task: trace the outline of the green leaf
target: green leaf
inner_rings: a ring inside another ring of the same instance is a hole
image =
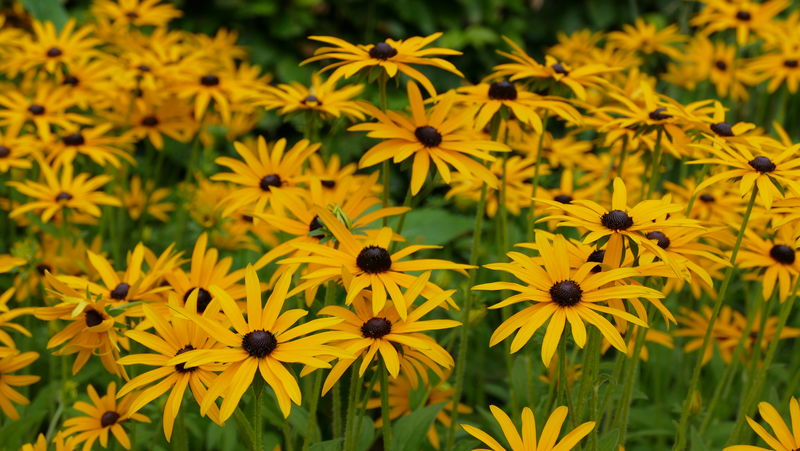
[[[418,450],[422,448],[421,442],[425,439],[426,433],[434,421],[436,416],[444,406],[444,402],[427,406],[401,418],[392,425],[393,449],[397,451],[405,451]]]
[[[48,21],[53,22],[58,30],[60,30],[68,20],[68,15],[62,4],[57,0],[22,0],[22,3],[26,10],[30,12],[33,17],[40,21]]]
[[[421,243],[432,245],[443,245],[472,230],[474,218],[452,213],[442,209],[424,208],[418,208],[407,213],[403,234],[410,244]],[[393,227],[397,225],[396,218]]]
[[[602,451],[616,451],[620,433],[619,429],[615,429],[608,432],[601,437],[598,442],[598,449]]]

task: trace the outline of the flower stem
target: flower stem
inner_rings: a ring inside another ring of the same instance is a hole
[[[388,369],[384,363],[383,367],[379,370],[381,374],[381,413],[382,421],[383,447],[384,451],[391,451],[391,425],[389,399]]]
[[[542,132],[539,138],[537,146],[536,159],[534,169],[534,175],[531,182],[532,184],[532,193],[531,197],[535,199],[536,197],[538,187],[541,161],[542,157],[544,140],[549,118],[549,111],[545,111],[542,120]],[[532,242],[534,237],[535,222],[536,218],[535,209],[535,200],[532,200],[528,214],[528,224],[526,225],[528,242]]]
[[[658,181],[660,173],[660,168],[662,152],[662,147],[663,127],[659,127],[657,133],[653,158],[651,162],[651,172],[649,182],[645,196],[641,199],[645,200],[649,199],[653,192]]]
[[[735,269],[735,263],[755,202],[758,189],[754,187],[745,212],[729,261],[730,265],[727,269],[718,293],[701,346],[698,350],[698,357],[691,376],[688,393],[683,403],[674,449],[678,451],[685,449],[687,441],[687,432],[692,403],[699,384],[700,375],[703,364],[703,357],[710,342],[712,332],[723,303]]]
[[[636,374],[639,366],[641,350],[644,344],[647,331],[645,327],[639,326],[630,326],[630,333],[636,333],[633,351],[633,355],[628,359],[623,380],[623,393],[619,403],[618,412],[616,418],[620,433],[618,441],[618,445],[624,446],[625,442],[625,438],[629,421],[630,408],[632,400],[633,389],[636,382]]]
[[[254,451],[263,451],[263,433],[262,410],[264,386],[264,381],[258,378],[254,381],[253,388],[253,395],[254,393],[253,404],[252,424],[253,432],[253,447]],[[288,442],[291,436],[287,437],[287,442]],[[287,450],[290,445],[287,443]]]
[[[180,410],[176,418],[175,423],[174,433],[172,437],[171,448],[172,450],[181,451],[188,451],[188,440],[185,422],[185,414],[183,410]]]
[[[358,374],[357,361],[353,362],[350,369],[351,374],[350,383],[348,394],[348,403],[345,427],[344,448],[347,451],[355,450],[357,437],[355,437],[354,430],[358,400],[358,393],[360,386],[360,379]]]
[[[744,419],[747,414],[751,412],[756,401],[760,398],[763,386],[770,366],[775,356],[780,339],[781,334],[791,312],[794,303],[797,297],[798,286],[800,285],[800,276],[795,281],[791,296],[781,306],[778,322],[764,360],[758,368],[754,381],[749,388],[740,407],[737,417],[737,422],[731,435],[730,443],[736,443],[744,425]]]
[[[456,405],[460,401],[464,383],[466,360],[469,344],[470,314],[473,295],[471,288],[475,284],[477,273],[477,268],[471,268],[469,272],[469,280],[464,295],[464,302],[462,310],[462,324],[459,336],[459,344],[455,369],[455,383],[453,401]],[[487,186],[483,184],[480,197],[476,210],[472,244],[469,264],[475,266],[478,261],[487,191]],[[453,409],[452,420],[447,432],[447,437],[445,449],[452,449],[458,417],[458,409]]]
[[[245,438],[247,442],[248,447],[253,450],[256,450],[253,430],[246,416],[242,411],[241,405],[234,413],[233,417],[241,433]]]
[[[382,162],[381,170],[382,174],[383,194],[382,200],[384,208],[390,206],[390,161],[387,159]],[[378,78],[379,96],[380,107],[382,111],[386,111],[388,107],[387,94],[387,75],[383,70]],[[383,217],[383,226],[385,227],[388,221],[388,217]]]

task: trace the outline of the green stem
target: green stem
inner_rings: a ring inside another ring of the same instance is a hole
[[[247,442],[248,448],[256,450],[255,446],[255,442],[253,430],[246,416],[243,412],[241,406],[235,410],[233,417],[241,433],[240,435],[244,436]]]
[[[627,365],[623,383],[623,394],[620,400],[617,417],[617,425],[620,431],[618,442],[619,445],[624,446],[628,423],[632,398],[633,389],[636,382],[636,374],[639,366],[641,350],[644,344],[646,337],[647,328],[640,326],[631,326],[631,331],[636,333],[633,352],[633,356],[627,361]]]
[[[185,422],[185,415],[184,410],[180,410],[175,420],[174,435],[173,433],[171,444],[171,449],[177,451],[188,451],[188,440]]]
[[[755,202],[758,190],[754,187],[743,218],[729,261],[730,265],[727,269],[713,308],[701,346],[698,350],[698,356],[691,376],[688,393],[683,403],[674,449],[678,451],[685,449],[687,441],[687,432],[693,397],[698,388],[703,359],[707,348],[710,344],[711,334],[725,298],[734,272],[736,267],[735,263]]]
[[[392,443],[391,440],[391,425],[389,399],[388,368],[384,365],[379,370],[381,374],[381,413],[382,421],[383,447],[384,451],[390,451]]]
[[[381,169],[382,173],[383,195],[382,199],[384,208],[390,206],[390,162],[388,159],[383,161]],[[387,93],[387,82],[388,80],[385,71],[382,71],[378,78],[379,98],[381,110],[385,112],[388,108]],[[387,224],[388,218],[384,216],[383,221],[384,228]]]
[[[628,134],[623,136],[622,149],[620,155],[619,163],[617,165],[617,177],[624,177],[623,170],[627,155],[629,140]]]
[[[782,304],[777,325],[764,360],[758,370],[752,384],[744,397],[744,401],[741,405],[735,426],[729,443],[736,443],[744,425],[744,419],[746,415],[750,414],[755,404],[761,396],[761,392],[770,366],[775,356],[780,339],[781,334],[791,312],[794,303],[797,297],[798,286],[800,285],[800,277],[798,277],[794,285],[791,296]]]
[[[356,449],[356,440],[357,438],[353,432],[356,415],[356,411],[358,402],[358,393],[360,386],[360,379],[358,375],[358,360],[355,360],[351,366],[350,370],[351,374],[350,383],[348,394],[348,403],[345,427],[344,448],[347,451],[351,451]]]
[[[456,364],[456,372],[454,392],[452,399],[456,404],[460,401],[464,383],[466,360],[469,345],[470,313],[473,295],[471,287],[475,285],[477,274],[477,268],[471,268],[469,272],[469,278],[464,297],[464,304],[462,310],[462,324],[459,337],[459,345]],[[483,225],[487,188],[485,184],[482,186],[480,198],[476,210],[472,245],[469,264],[474,267],[478,261]],[[452,449],[455,436],[455,429],[459,414],[458,409],[453,409],[452,420],[447,432],[446,449]]]
[[[584,353],[583,366],[583,374],[580,379],[580,383],[577,400],[575,414],[576,419],[580,420],[584,419],[583,412],[584,405],[589,401],[592,387],[596,380],[599,366],[600,354],[600,335],[597,329],[593,328],[588,331],[588,336],[586,349]]]
[[[535,199],[537,194],[539,179],[544,138],[545,136],[549,118],[549,111],[545,111],[542,121],[542,132],[538,140],[535,165],[534,170],[534,175],[532,179],[532,198]],[[528,242],[532,242],[534,237],[535,222],[536,218],[535,209],[535,200],[532,200],[528,214],[528,224],[526,224]]]
[[[253,391],[254,397],[252,425],[253,429],[253,449],[256,451],[263,451],[263,429],[262,412],[264,381],[262,380],[255,380],[253,386]],[[286,423],[288,426],[288,421]]]

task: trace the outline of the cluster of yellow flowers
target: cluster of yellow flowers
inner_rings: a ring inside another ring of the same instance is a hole
[[[276,84],[248,61],[235,33],[222,30],[212,37],[167,27],[182,11],[158,0],[95,0],[86,24],[31,21],[30,30],[0,23],[0,253],[0,327],[34,339],[20,339],[0,329],[0,409],[13,421],[29,399],[17,390],[44,380],[61,386],[59,405],[44,434],[23,449],[85,450],[109,444],[109,433],[127,450],[131,422],[149,422],[142,409],[161,410],[166,441],[187,445],[183,402],[188,388],[202,415],[221,425],[232,418],[250,450],[265,449],[263,409],[275,406],[285,419],[301,405],[306,430],[284,426],[283,448],[308,447],[329,437],[346,450],[362,449],[361,419],[377,407],[384,450],[397,442],[391,422],[425,408],[439,409],[425,426],[430,447],[448,449],[471,436],[495,451],[507,448],[465,415],[506,400],[513,415],[521,415],[521,435],[503,409],[489,407],[511,450],[569,450],[585,438],[595,450],[599,434],[617,430],[613,448],[625,446],[640,363],[672,358],[676,343],[696,359],[680,372],[683,405],[657,405],[676,417],[675,449],[686,449],[690,427],[702,434],[715,422],[734,421],[730,445],[743,438],[745,420],[774,450],[800,448],[800,409],[792,394],[800,379],[792,374],[785,383],[794,434],[769,403],[757,404],[774,437],[751,418],[782,340],[800,336],[792,310],[800,282],[800,155],[783,123],[800,78],[800,11],[789,11],[790,1],[707,0],[689,23],[698,28],[689,36],[673,24],[661,29],[640,19],[619,31],[562,33],[541,62],[508,37],[502,61],[480,82],[440,92],[420,67],[464,76],[448,58],[462,52],[431,46],[442,34],[359,45],[331,36],[310,36],[322,45],[301,64],[329,62],[305,83]],[[409,243],[403,233],[407,218],[426,208],[476,212],[470,245]],[[65,394],[72,379],[65,365],[38,375],[19,375],[39,358],[32,329],[46,330],[53,361],[72,356],[72,377],[100,365],[107,372],[89,378],[106,386],[104,396],[87,383],[88,400]],[[298,130],[272,140],[252,136],[272,110]],[[746,376],[738,406],[717,416],[739,371]],[[744,107],[755,92],[780,92],[776,109]],[[718,354],[725,366],[721,380],[704,383],[702,370]],[[366,146],[354,163],[338,148],[343,134]],[[505,391],[491,393],[484,376],[471,369],[498,370]],[[531,387],[540,380],[530,371],[539,371],[550,394],[537,401]],[[551,414],[538,434],[532,409]],[[511,378],[526,365],[525,391]],[[405,88],[390,93],[390,80],[402,77]],[[321,409],[330,407],[331,424],[320,424]],[[558,440],[569,410],[572,429]],[[616,360],[609,375],[600,360]],[[602,372],[613,385],[600,391]],[[712,88],[724,101],[703,97]],[[502,342],[502,353],[486,354]]]

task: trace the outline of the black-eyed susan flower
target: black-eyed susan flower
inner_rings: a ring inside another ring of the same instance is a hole
[[[211,180],[227,181],[239,186],[220,202],[224,205],[223,217],[235,210],[245,206],[260,214],[269,204],[274,189],[294,189],[302,167],[308,157],[319,149],[320,145],[302,139],[286,151],[287,143],[283,137],[269,147],[262,135],[258,137],[256,153],[244,144],[239,142],[234,143],[237,152],[244,161],[222,156],[216,160],[217,164],[230,168],[234,172],[215,174]]]
[[[400,373],[403,353],[397,350],[415,349],[443,368],[448,369],[454,365],[453,357],[433,339],[421,332],[451,328],[458,326],[459,322],[445,319],[421,320],[424,316],[443,303],[453,294],[453,290],[444,291],[416,307],[410,307],[406,319],[400,318],[395,308],[388,301],[376,314],[372,306],[371,292],[364,290],[351,303],[352,310],[339,306],[325,306],[318,314],[338,318],[343,320],[330,328],[351,334],[354,338],[338,342],[337,346],[353,354],[352,358],[340,359],[332,368],[323,384],[323,394],[330,390],[343,374],[360,357],[359,375],[363,375],[369,365],[379,356],[392,378],[397,378]],[[411,306],[429,280],[430,273],[426,272],[405,291],[403,302]]]
[[[121,113],[116,120],[126,126],[130,126],[130,134],[137,139],[147,138],[157,150],[164,149],[164,139],[167,137],[179,142],[188,142],[191,138],[196,125],[192,119],[190,106],[176,98],[167,98],[158,103],[154,100],[136,99],[133,111],[129,118],[127,111]]]
[[[180,82],[175,85],[174,90],[179,98],[190,100],[194,107],[194,119],[200,123],[212,105],[220,115],[223,123],[228,123],[231,119],[232,104],[245,95],[244,89],[238,82],[236,78],[236,72],[227,68],[219,69],[207,64],[198,64],[179,74]]]
[[[301,250],[307,251],[308,255],[284,259],[278,263],[285,264],[307,263],[317,265],[314,272],[302,276],[306,280],[294,289],[293,294],[317,286],[329,280],[341,280],[353,276],[345,288],[347,292],[345,303],[349,305],[358,294],[369,287],[372,293],[372,307],[374,315],[382,310],[388,295],[401,318],[406,319],[409,307],[399,287],[410,288],[419,277],[408,272],[447,269],[463,272],[472,266],[436,259],[401,260],[421,250],[437,248],[437,246],[411,245],[392,253],[389,252],[390,243],[394,238],[392,229],[388,227],[381,228],[373,237],[352,234],[330,211],[318,208],[316,212],[324,225],[336,239],[337,248],[315,243],[298,243],[294,245]],[[432,283],[426,283],[421,293],[424,298],[429,299],[443,291]]]
[[[322,356],[349,357],[350,353],[330,345],[331,341],[351,338],[351,334],[337,331],[322,332],[343,320],[336,318],[318,318],[293,327],[296,322],[307,314],[306,310],[294,309],[281,313],[292,277],[291,271],[281,277],[263,307],[258,276],[249,264],[246,270],[247,301],[246,305],[247,321],[242,315],[242,310],[231,296],[217,286],[212,286],[210,290],[235,331],[231,331],[227,325],[205,316],[199,316],[191,310],[183,310],[184,314],[216,340],[227,347],[223,349],[205,350],[200,349],[188,351],[172,358],[167,364],[183,364],[186,369],[212,363],[226,364],[226,368],[214,380],[201,404],[201,413],[205,414],[220,395],[224,397],[220,410],[220,420],[225,421],[232,415],[244,393],[252,382],[256,372],[260,373],[265,382],[273,389],[284,417],[288,417],[292,403],[299,405],[301,401],[301,390],[294,375],[285,367],[286,363],[299,363],[318,368],[326,368],[330,365],[318,357]]]
[[[221,347],[209,334],[188,319],[175,315],[165,318],[157,311],[146,305],[143,307],[145,317],[153,326],[155,334],[138,330],[126,331],[127,336],[152,351],[148,353],[133,354],[122,357],[118,362],[122,365],[142,364],[157,367],[130,380],[121,388],[117,396],[121,397],[135,390],[143,390],[135,395],[135,399],[130,406],[130,412],[135,412],[170,390],[163,414],[163,428],[166,439],[170,442],[175,418],[179,412],[187,386],[199,405],[206,395],[209,387],[216,376],[213,371],[218,370],[218,365],[210,364],[196,366],[187,368],[184,364],[170,364],[166,363],[173,357],[192,350],[212,349]],[[184,305],[190,310],[196,310],[197,292],[194,291]],[[176,309],[181,307],[182,302],[175,294],[170,294],[169,305]],[[211,405],[208,414],[214,421],[218,421],[219,412],[216,405]]]
[[[160,3],[162,0],[100,0],[92,3],[92,12],[94,16],[101,20],[105,20],[111,23],[122,24],[128,24],[136,26],[151,26],[160,27],[164,26],[173,19],[177,18],[182,16],[182,12],[171,4]]]
[[[522,428],[518,430],[509,416],[501,409],[493,405],[489,408],[500,427],[506,442],[512,451],[564,451],[572,449],[587,435],[593,430],[595,425],[594,421],[586,422],[578,426],[558,440],[564,421],[568,413],[568,407],[560,406],[553,411],[546,422],[538,439],[535,417],[531,409],[525,406],[522,411]],[[461,424],[462,428],[468,433],[482,442],[493,451],[507,451],[505,447],[493,437],[479,428],[466,424]]]
[[[688,37],[681,34],[677,25],[671,24],[659,30],[655,24],[646,22],[643,18],[637,17],[633,25],[627,24],[623,25],[621,31],[613,31],[608,34],[608,41],[615,47],[629,51],[637,51],[647,55],[655,53],[660,53],[677,60],[681,58],[682,54],[676,45],[686,41]]]
[[[318,73],[312,75],[310,87],[297,82],[292,82],[288,84],[280,84],[274,87],[267,86],[263,96],[259,96],[257,103],[268,110],[277,109],[279,115],[287,115],[298,112],[310,111],[325,119],[337,118],[343,115],[351,119],[364,120],[364,112],[361,102],[353,99],[363,91],[364,85],[350,85],[336,90],[336,80],[330,78],[323,81]]]
[[[245,275],[243,269],[230,271],[233,261],[231,257],[219,258],[219,251],[214,248],[208,248],[208,235],[203,233],[196,242],[191,257],[189,273],[185,272],[182,268],[178,267],[164,274],[165,278],[174,291],[186,301],[194,290],[198,292],[198,299],[196,305],[197,312],[203,313],[214,298],[209,290],[213,284],[224,291],[230,296],[237,300],[242,299],[245,294],[245,287],[239,283]]]
[[[10,212],[10,217],[16,217],[32,211],[41,217],[43,222],[48,222],[58,213],[68,209],[95,217],[101,217],[101,211],[99,206],[105,205],[114,206],[120,206],[121,202],[116,198],[103,192],[99,189],[113,178],[108,175],[100,175],[92,177],[87,173],[82,173],[75,176],[72,164],[63,165],[58,176],[54,169],[40,160],[39,167],[46,183],[40,183],[30,180],[26,180],[22,182],[9,182],[8,185],[13,187],[21,193],[34,199],[20,205]]]
[[[794,450],[800,448],[800,404],[796,398],[792,396],[790,402],[790,423],[786,423],[775,408],[770,404],[766,402],[759,402],[758,409],[761,416],[774,432],[771,434],[761,425],[750,417],[746,417],[747,422],[756,434],[767,444],[768,448],[748,445],[737,445],[724,448],[724,451],[758,451],[781,450]]]
[[[144,184],[139,176],[133,176],[127,190],[120,190],[119,195],[122,205],[132,220],[136,221],[143,217],[151,217],[166,223],[169,219],[169,213],[176,209],[175,204],[167,200],[171,193],[170,188],[155,188],[154,180],[147,180]]]
[[[359,167],[369,167],[390,159],[397,164],[413,156],[411,183],[412,194],[418,194],[427,177],[432,162],[445,183],[451,183],[451,167],[467,176],[477,176],[489,186],[496,187],[496,177],[477,159],[489,161],[495,160],[490,151],[508,151],[504,144],[480,138],[477,131],[472,127],[472,111],[468,108],[454,111],[455,93],[447,92],[429,112],[425,110],[421,94],[416,84],[409,81],[407,88],[412,117],[393,112],[385,113],[373,107],[368,109],[369,113],[376,118],[377,122],[361,123],[348,128],[353,131],[366,131],[368,136],[385,140],[371,148],[360,158]]]
[[[785,226],[779,229],[775,237],[771,239],[762,238],[752,230],[746,230],[744,240],[736,261],[737,265],[742,269],[759,271],[757,279],[761,281],[762,287],[762,296],[765,301],[770,299],[777,284],[778,287],[778,298],[782,303],[788,298],[794,279],[800,275],[800,260],[796,260],[796,244],[793,236],[794,228]]]
[[[707,35],[729,29],[734,29],[736,33],[736,41],[739,46],[747,44],[750,37],[750,33],[754,32],[760,35],[769,35],[774,23],[773,19],[791,4],[786,0],[774,0],[766,2],[761,2],[746,0],[703,0],[704,8],[689,21],[691,25],[701,27],[703,34]]]
[[[135,161],[130,153],[126,148],[129,142],[125,137],[111,136],[109,132],[112,128],[113,124],[107,123],[95,127],[76,130],[65,130],[57,139],[55,143],[47,146],[48,161],[56,168],[66,164],[71,164],[78,154],[84,154],[100,166],[104,167],[108,164],[117,168],[121,167],[121,159],[133,165]]]
[[[31,168],[31,154],[35,153],[39,150],[39,146],[36,140],[29,135],[25,135],[19,136],[11,134],[7,133],[0,133],[0,173],[8,172],[11,168],[26,169]]]
[[[547,199],[536,199],[536,201],[555,207],[566,213],[547,217],[542,220],[557,219],[561,221],[558,225],[578,227],[590,231],[582,240],[586,243],[593,243],[605,237],[609,238],[606,249],[604,262],[617,267],[622,259],[626,238],[654,253],[671,266],[679,277],[682,275],[681,269],[671,263],[662,248],[646,237],[647,233],[657,231],[668,233],[672,228],[697,227],[696,221],[673,216],[666,219],[667,215],[681,211],[684,207],[665,200],[645,200],[630,208],[628,206],[627,190],[623,181],[618,176],[613,183],[613,192],[611,209],[609,210],[592,201],[586,200],[575,200],[568,204],[561,203]]]
[[[439,32],[425,37],[416,36],[403,40],[386,39],[385,41],[368,45],[354,45],[336,37],[326,36],[309,36],[310,39],[332,45],[317,49],[314,56],[305,60],[300,64],[304,64],[325,59],[335,59],[340,61],[325,66],[322,71],[335,69],[328,79],[334,82],[342,78],[348,78],[364,69],[377,68],[389,78],[393,78],[400,72],[405,74],[419,83],[432,95],[436,94],[435,88],[426,76],[412,66],[417,65],[430,65],[463,77],[462,73],[451,63],[444,59],[432,56],[445,55],[461,55],[459,51],[443,48],[425,47],[439,38],[443,34]]]
[[[40,376],[34,375],[23,375],[13,374],[21,369],[30,366],[40,355],[35,352],[22,352],[9,347],[2,357],[0,357],[0,408],[7,417],[13,420],[18,420],[20,417],[14,405],[14,404],[29,405],[29,400],[17,391],[14,387],[22,387],[31,385],[41,380]]]
[[[651,288],[621,283],[626,279],[638,275],[638,270],[630,268],[618,268],[600,272],[592,271],[598,265],[593,262],[587,262],[576,268],[570,266],[565,237],[558,235],[554,236],[552,242],[541,232],[536,233],[536,245],[541,257],[541,262],[518,252],[508,252],[511,263],[495,263],[486,266],[490,269],[509,272],[522,282],[493,282],[474,286],[473,290],[513,290],[515,294],[489,308],[496,309],[522,302],[533,303],[503,322],[494,332],[490,340],[491,347],[518,331],[510,347],[512,354],[521,349],[544,324],[549,321],[542,346],[542,360],[547,366],[556,350],[568,321],[576,344],[582,348],[586,342],[586,330],[584,321],[598,328],[603,335],[614,347],[623,352],[627,352],[627,347],[619,333],[600,313],[608,314],[637,325],[646,326],[645,321],[622,310],[605,305],[610,300],[638,298],[662,298],[663,294]]]
[[[91,402],[77,401],[72,407],[85,415],[65,419],[64,435],[72,436],[77,444],[83,443],[83,451],[90,451],[97,440],[104,449],[108,446],[109,432],[126,449],[131,449],[131,442],[122,424],[128,421],[151,422],[148,418],[141,414],[132,412],[130,408],[134,396],[130,394],[117,401],[115,382],[110,382],[105,395],[101,397],[91,384],[86,388]]]
[[[59,431],[52,440],[53,447],[55,451],[74,451],[78,448],[74,437],[67,437],[63,432]],[[44,434],[40,433],[37,437],[36,441],[32,443],[28,443],[22,446],[21,451],[47,451],[53,448],[48,448],[48,442]]]
[[[81,114],[67,111],[76,104],[68,90],[62,86],[54,87],[49,84],[38,84],[33,94],[29,96],[22,92],[14,90],[8,90],[0,95],[0,125],[7,125],[6,133],[12,135],[18,135],[25,125],[29,123],[34,125],[40,138],[47,143],[51,140],[53,127],[64,129],[72,128],[79,124],[87,124],[93,122],[90,118]]]
[[[778,52],[767,53],[754,58],[750,63],[749,68],[758,74],[759,79],[764,80],[769,80],[767,87],[769,93],[775,92],[780,86],[785,85],[789,92],[793,94],[796,92],[800,83],[800,49],[795,45],[784,42],[781,44]]]
[[[497,159],[492,162],[490,169],[497,178],[496,186],[491,188],[487,187],[485,195],[486,213],[489,217],[494,217],[498,210],[501,202],[512,215],[519,215],[522,208],[530,207],[532,190],[531,180],[534,174],[535,160],[514,155],[506,159]],[[461,173],[457,173],[452,176],[451,188],[445,196],[446,199],[464,197],[477,203],[480,199],[484,184],[483,180],[475,176],[468,176]],[[504,193],[500,193],[503,180],[505,181]],[[539,174],[546,174],[546,168],[541,168]]]
[[[75,19],[69,19],[62,29],[57,31],[54,23],[49,21],[41,22],[34,20],[32,24],[34,35],[31,39],[23,40],[21,52],[15,55],[16,64],[10,66],[23,70],[40,67],[48,73],[53,74],[64,66],[68,66],[74,61],[97,55],[98,51],[94,48],[101,42],[92,36],[93,27],[89,24],[78,27]],[[16,75],[16,70],[11,72]]]

